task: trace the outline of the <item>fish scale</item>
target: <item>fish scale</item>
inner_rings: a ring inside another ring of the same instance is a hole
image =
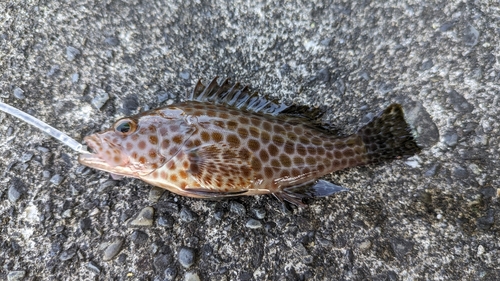
[[[200,198],[224,197],[243,195],[270,194],[301,206],[303,198],[329,195],[343,189],[324,181],[314,184],[318,178],[341,169],[413,155],[420,150],[404,117],[402,107],[394,103],[354,134],[343,138],[327,129],[318,122],[323,112],[303,106],[287,106],[250,92],[247,88],[224,81],[220,86],[215,79],[207,86],[198,83],[186,102],[179,103],[118,120],[112,129],[86,137],[85,141],[95,153],[81,155],[79,159],[82,164],[115,174],[139,178],[149,183],[182,195]]]

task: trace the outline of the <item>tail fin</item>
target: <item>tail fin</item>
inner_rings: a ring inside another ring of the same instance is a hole
[[[400,157],[408,157],[418,153],[421,149],[418,145],[412,133],[411,128],[405,119],[402,107],[398,104],[392,104],[376,117],[367,124],[358,130],[357,135],[361,137],[367,150],[368,159],[368,163],[375,163]]]

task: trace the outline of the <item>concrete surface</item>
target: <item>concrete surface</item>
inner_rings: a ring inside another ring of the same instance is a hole
[[[500,5],[498,1],[275,1],[271,3],[239,1],[68,1],[1,1],[0,6],[0,99],[44,120],[78,139],[107,127],[119,117],[181,100],[200,77],[206,81],[217,75],[249,84],[259,92],[302,104],[330,106],[326,120],[331,120],[347,134],[392,102],[402,102],[425,150],[418,156],[381,165],[362,167],[334,174],[326,179],[349,188],[350,192],[314,201],[307,209],[287,208],[271,197],[261,196],[219,201],[207,201],[185,198],[161,191],[136,180],[113,181],[104,173],[79,166],[77,154],[43,133],[6,114],[0,113],[0,280],[10,280],[500,280],[499,203],[499,97]]]

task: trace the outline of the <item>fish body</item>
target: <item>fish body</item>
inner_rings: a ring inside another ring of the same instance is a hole
[[[179,103],[118,120],[109,130],[86,137],[85,141],[95,153],[80,155],[79,160],[82,164],[118,175],[134,177],[181,195],[199,198],[211,198],[246,195],[272,194],[279,198],[301,205],[303,198],[328,195],[344,189],[324,181],[316,182],[319,177],[345,168],[413,155],[419,148],[404,117],[401,106],[395,103],[351,136],[340,137],[317,123],[322,111],[302,106],[287,106],[249,92],[248,87],[240,88],[238,83],[232,85],[227,80],[220,86],[215,79],[206,87],[199,81],[186,102]]]

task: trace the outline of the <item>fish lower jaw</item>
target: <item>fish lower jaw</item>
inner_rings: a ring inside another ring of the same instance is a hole
[[[138,178],[139,176],[136,171],[133,170],[126,166],[111,166],[97,154],[80,154],[78,159],[79,163],[85,166],[110,173],[118,176],[122,176]]]

